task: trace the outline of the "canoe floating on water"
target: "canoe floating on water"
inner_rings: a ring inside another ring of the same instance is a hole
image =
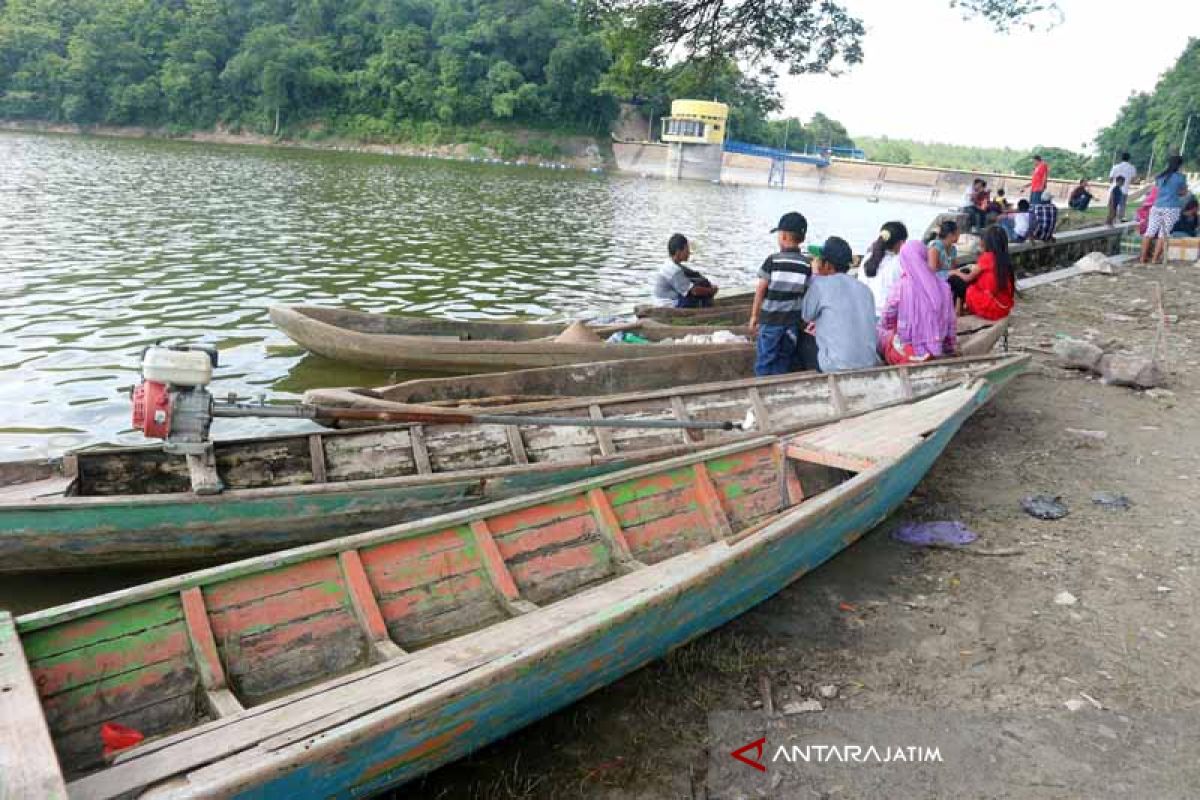
[[[226,491],[215,495],[193,494],[186,460],[156,447],[87,449],[55,461],[0,463],[0,572],[32,572],[142,564],[165,565],[229,560],[437,514],[610,472],[631,465],[745,437],[739,432],[478,425],[449,425],[375,428],[214,442],[216,471]],[[741,422],[753,411],[759,433],[785,433],[922,397],[967,379],[1003,380],[1022,363],[1018,357],[945,360],[904,369],[884,368],[834,375],[801,374],[679,387],[658,391],[513,406],[504,413],[589,417],[678,418]]]
[[[709,352],[575,364],[563,366],[439,378],[418,379],[376,388],[329,388],[308,390],[304,396],[305,402],[317,405],[348,407],[376,407],[375,400],[404,406],[421,405],[436,407],[493,407],[574,397],[587,397],[699,384],[753,377],[755,355],[753,350],[729,350],[714,358]]]
[[[651,344],[553,341],[569,326],[562,324],[511,322],[455,321],[400,315],[387,315],[336,308],[301,306],[272,306],[269,313],[272,321],[294,341],[313,353],[341,362],[376,369],[399,369],[465,373],[553,366],[577,363],[690,353],[715,353],[731,349],[753,352],[753,343],[695,344],[676,344],[664,342],[691,334],[710,335],[722,330],[745,336],[746,329],[723,326],[668,326],[649,321],[617,326],[602,326],[591,329],[601,340],[618,331],[632,332],[650,340]]]
[[[412,779],[524,727],[744,612],[828,559],[886,518],[910,494],[965,420],[1003,384],[982,379],[906,404],[791,437],[760,437],[469,510],[173,578],[17,618],[0,615],[0,669],[7,683],[0,729],[0,767],[12,796],[137,797],[255,797],[318,798],[363,796]],[[148,737],[105,765],[100,730],[107,722],[127,726]]]

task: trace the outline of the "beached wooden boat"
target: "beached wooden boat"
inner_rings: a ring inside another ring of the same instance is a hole
[[[754,351],[740,349],[724,352],[716,359],[709,352],[575,364],[563,366],[438,378],[417,379],[375,388],[357,387],[312,389],[304,393],[305,402],[321,405],[347,407],[371,407],[374,401],[384,401],[391,404],[420,405],[435,407],[492,407],[573,397],[599,396],[753,377]]]
[[[598,326],[592,329],[601,340],[618,331],[633,332],[653,342],[649,344],[554,341],[567,328],[566,324],[511,322],[455,321],[411,316],[378,314],[338,308],[303,306],[272,306],[269,318],[295,342],[309,351],[334,360],[364,367],[465,373],[552,366],[576,363],[690,353],[713,353],[730,349],[753,350],[753,343],[697,344],[677,344],[664,342],[691,334],[711,334],[723,330],[746,336],[747,330],[725,326],[668,326],[649,321],[613,326]]]
[[[1006,317],[998,321],[992,321],[970,315],[957,318],[959,356],[980,356],[992,352],[1002,339],[1006,341],[1006,337],[1010,324],[1010,318]]]
[[[1,616],[0,775],[9,796],[112,798],[252,797],[305,798],[361,797],[412,779],[525,726],[739,615],[831,557],[883,520],[907,498],[966,419],[1004,383],[980,379],[914,403],[880,411],[793,437],[760,437],[469,510],[197,572],[20,617]],[[150,737],[105,763],[102,728],[115,722]]]
[[[233,559],[477,505],[746,436],[739,432],[709,430],[689,435],[678,429],[582,428],[458,424],[450,425],[374,428],[214,442],[216,470],[227,490],[214,496],[191,493],[189,471],[183,456],[165,454],[160,447],[102,448],[79,451],[61,461],[0,463],[0,573],[93,568],[134,564],[178,564]],[[785,433],[927,395],[966,379],[1005,380],[1019,361],[991,357],[937,362],[907,369],[882,368],[836,375],[791,375],[513,407],[504,413],[661,419],[682,416],[713,421],[742,421],[753,410],[758,432]]]

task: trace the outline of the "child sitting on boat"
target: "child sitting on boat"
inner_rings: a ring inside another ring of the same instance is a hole
[[[654,305],[662,307],[691,308],[710,307],[713,302],[712,298],[717,294],[718,288],[700,273],[685,266],[690,257],[690,244],[683,234],[675,233],[668,241],[668,258],[656,275],[652,294]]]
[[[838,237],[829,237],[823,245],[818,271],[803,299],[802,316],[809,324],[808,331],[816,339],[818,368],[822,372],[833,372],[872,367],[878,364],[875,337],[875,307],[872,292],[867,286],[848,274],[853,258],[849,243]]]

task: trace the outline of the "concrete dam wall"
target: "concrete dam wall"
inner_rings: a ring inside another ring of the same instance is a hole
[[[1010,204],[1021,198],[1020,187],[1028,182],[1028,177],[1008,174],[963,171],[938,168],[834,158],[828,167],[796,163],[786,164],[784,188],[923,203],[944,207],[961,207],[964,196],[974,177],[984,178],[993,194],[1003,187]],[[613,149],[619,170],[654,177],[665,177],[669,148],[666,144],[637,142],[614,142]],[[772,161],[767,158],[725,152],[723,156],[721,182],[736,185],[767,185]],[[1047,190],[1057,205],[1064,206],[1076,181],[1050,179]],[[1092,184],[1093,206],[1103,206],[1107,201],[1108,185]]]

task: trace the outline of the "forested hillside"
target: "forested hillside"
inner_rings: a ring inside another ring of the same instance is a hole
[[[0,0],[0,116],[86,124],[140,125],[182,130],[222,127],[276,135],[320,131],[366,139],[439,141],[472,127],[509,125],[606,135],[621,100],[639,103],[647,113],[662,115],[675,97],[715,97],[732,105],[731,135],[756,142],[782,143],[785,123],[766,120],[781,107],[771,73],[747,76],[730,56],[668,60],[658,55],[664,43],[652,26],[629,24],[627,17],[587,14],[580,3],[563,0]],[[843,127],[822,114],[809,126],[790,124],[789,145],[850,142]]]
[[[1186,164],[1192,169],[1200,168],[1200,39],[1191,39],[1173,68],[1164,74],[1152,92],[1132,94],[1113,123],[1100,132],[1096,140],[1099,158],[1110,161],[1122,151],[1129,151],[1137,167],[1144,169],[1152,162],[1162,166],[1168,154],[1179,153],[1186,132],[1188,139],[1184,155]]]
[[[486,120],[545,121],[594,130],[605,129],[615,110],[612,96],[594,91],[611,60],[600,35],[579,28],[571,4],[559,0],[454,2],[447,0],[10,0],[0,4],[0,114],[87,123],[146,124],[210,127],[219,122],[269,132],[299,121],[319,119],[351,126],[387,128],[408,119],[468,124]]]

